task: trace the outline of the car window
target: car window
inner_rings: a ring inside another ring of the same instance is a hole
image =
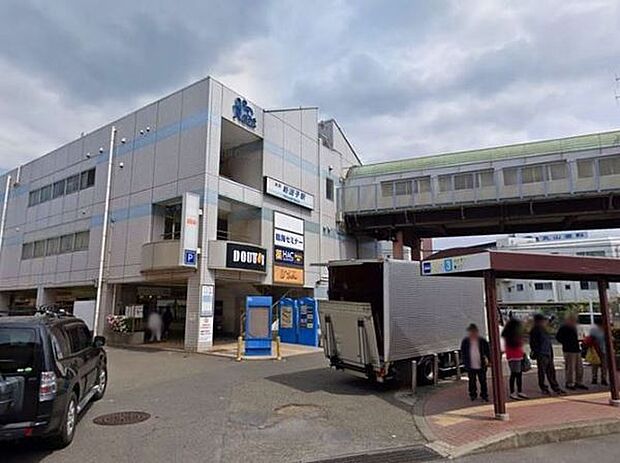
[[[88,329],[85,325],[81,324],[79,325],[78,326],[78,335],[80,340],[80,344],[82,348],[82,349],[86,349],[92,345],[92,337]]]
[[[53,348],[57,359],[61,360],[71,355],[71,350],[69,341],[67,337],[63,331],[55,327],[50,331]]]
[[[84,334],[82,329],[83,325],[77,324],[73,324],[65,326],[65,331],[68,339],[71,352],[73,354],[77,353],[81,351],[86,347],[87,342]]]
[[[39,363],[38,354],[40,341],[36,329],[26,328],[0,327],[0,373],[5,374],[26,374],[36,372]]]

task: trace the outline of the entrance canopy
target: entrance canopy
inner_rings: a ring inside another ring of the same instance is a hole
[[[485,286],[487,320],[491,349],[491,363],[495,414],[498,419],[507,419],[506,406],[506,396],[501,365],[501,350],[499,336],[499,319],[497,311],[496,278],[523,279],[527,280],[596,281],[598,285],[600,308],[604,326],[611,395],[610,404],[620,406],[620,395],[616,373],[616,366],[607,293],[608,282],[620,282],[620,260],[601,257],[575,256],[507,251],[464,248],[449,250],[432,255],[429,259],[422,262],[421,271],[423,276],[442,276],[475,277],[484,278]]]
[[[490,250],[471,252],[471,249],[454,249],[444,252],[436,253],[422,263],[422,275],[427,275],[484,277],[485,272],[492,271],[496,278],[525,279],[535,280],[588,281],[596,281],[603,279],[609,282],[620,282],[620,260],[616,259],[600,257],[569,256],[563,255]]]

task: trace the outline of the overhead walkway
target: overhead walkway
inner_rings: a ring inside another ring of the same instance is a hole
[[[450,236],[474,234],[620,226],[620,130],[608,132],[498,147],[450,153],[367,165],[351,168],[339,192],[339,210],[349,229],[354,232],[374,232],[384,235],[387,231],[415,225],[417,236]]]

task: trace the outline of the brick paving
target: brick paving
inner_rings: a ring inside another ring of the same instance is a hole
[[[437,440],[454,447],[463,446],[507,432],[539,429],[548,427],[614,419],[620,420],[620,408],[609,405],[610,393],[605,387],[591,385],[588,391],[571,391],[565,396],[543,396],[538,389],[535,369],[524,376],[524,392],[530,396],[530,400],[512,401],[507,402],[508,421],[499,421],[494,418],[492,399],[489,404],[479,401],[471,402],[467,393],[467,383],[464,379],[460,384],[449,387],[439,388],[427,397],[423,405],[423,413],[426,424]],[[558,369],[558,381],[563,384],[563,373]],[[585,378],[589,380],[591,372],[586,368]],[[489,377],[489,389],[491,384]]]

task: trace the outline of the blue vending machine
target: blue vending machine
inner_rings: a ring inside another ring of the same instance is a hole
[[[298,313],[296,301],[290,298],[284,298],[280,300],[279,309],[279,335],[282,342],[287,343],[298,343],[297,334],[297,325]]]
[[[245,338],[245,356],[271,355],[272,351],[272,334],[271,330],[272,318],[272,296],[246,296],[246,303]]]
[[[316,299],[309,297],[304,297],[297,300],[298,322],[298,344],[318,347],[319,343],[319,320]]]

